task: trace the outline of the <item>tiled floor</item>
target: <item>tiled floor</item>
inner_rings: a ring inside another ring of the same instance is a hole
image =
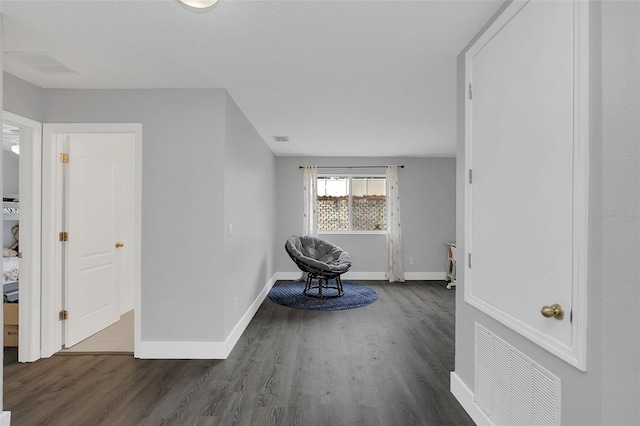
[[[106,352],[133,353],[134,349],[133,339],[134,329],[134,321],[133,310],[121,315],[121,320],[84,340],[70,348],[65,349],[61,351],[62,354],[67,353]]]

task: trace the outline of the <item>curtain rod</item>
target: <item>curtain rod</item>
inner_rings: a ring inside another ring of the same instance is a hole
[[[316,166],[318,169],[323,168],[339,169],[344,168],[350,169],[359,168],[385,168],[389,166],[383,165],[379,165],[363,166],[357,165],[359,166]],[[403,168],[406,166],[402,165],[398,165],[399,168]],[[300,169],[302,169],[306,166],[299,166]]]

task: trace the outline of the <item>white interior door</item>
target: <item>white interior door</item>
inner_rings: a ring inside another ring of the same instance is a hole
[[[134,183],[125,181],[127,163],[126,158],[131,153],[134,142],[134,134],[116,134],[76,133],[67,136],[69,158],[66,180],[67,184],[65,217],[69,238],[66,244],[65,261],[66,274],[64,292],[65,308],[68,313],[68,318],[65,324],[65,346],[70,347],[119,320],[121,312],[121,252],[129,241],[125,238],[121,215],[123,210],[133,213],[132,200],[122,194],[129,194],[125,187]]]
[[[584,142],[576,131],[579,121],[577,95],[576,10],[573,2],[530,1],[472,52],[467,63],[467,76],[471,91],[467,103],[467,132],[466,163],[472,174],[467,189],[466,276],[469,284],[465,290],[466,299],[479,308],[555,353],[576,364],[573,314],[578,280],[582,279],[580,266],[584,267],[583,225],[586,221],[586,198],[581,198],[581,188],[587,187],[581,173],[586,168]],[[564,314],[545,318],[540,309],[554,305],[562,306]]]

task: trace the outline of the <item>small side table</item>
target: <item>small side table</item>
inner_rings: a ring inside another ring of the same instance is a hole
[[[451,289],[452,287],[456,286],[456,260],[457,250],[455,242],[446,242],[444,243],[447,247],[447,253],[446,280],[450,282],[447,285],[447,289]]]

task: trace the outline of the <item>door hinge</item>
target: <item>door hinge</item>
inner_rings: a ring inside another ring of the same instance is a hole
[[[61,153],[60,156],[60,162],[63,163],[69,163],[69,154],[67,153]]]
[[[471,100],[473,95],[472,92],[472,85],[470,82],[468,85],[468,99]]]
[[[472,184],[472,169],[469,169],[468,174],[468,180],[469,184]]]
[[[471,253],[468,253],[468,266],[470,269],[472,265],[471,258]]]
[[[59,313],[59,320],[67,320],[68,318],[68,311],[66,310],[61,310]]]
[[[67,242],[69,238],[68,232],[60,232],[59,235],[59,241],[63,242]]]

